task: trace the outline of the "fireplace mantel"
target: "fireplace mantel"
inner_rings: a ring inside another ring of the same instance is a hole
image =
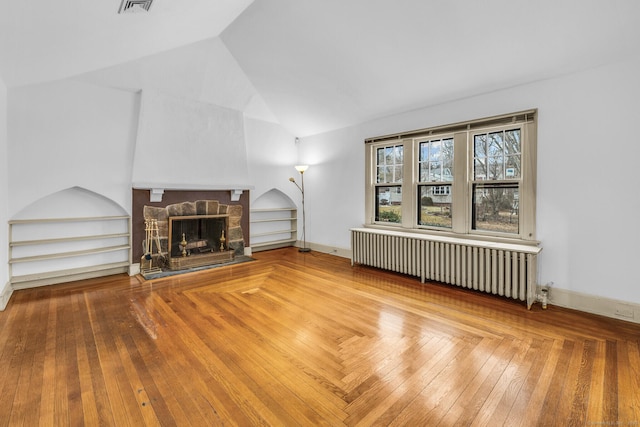
[[[174,183],[159,183],[139,182],[133,184],[133,189],[140,190],[149,190],[150,194],[149,202],[161,202],[165,190],[178,191],[229,191],[231,195],[231,201],[238,201],[244,191],[254,190],[253,186],[242,184],[219,184],[213,185]]]

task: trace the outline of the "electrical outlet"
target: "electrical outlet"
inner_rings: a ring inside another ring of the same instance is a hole
[[[632,307],[623,305],[617,305],[615,309],[615,315],[621,317],[630,318],[634,318],[634,311]]]

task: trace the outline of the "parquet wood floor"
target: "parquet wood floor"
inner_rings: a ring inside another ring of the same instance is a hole
[[[640,426],[640,326],[554,307],[544,311],[537,305],[530,312],[520,303],[437,284],[421,285],[417,279],[359,266],[351,267],[348,260],[315,252],[305,253],[290,248],[254,254],[256,261],[151,281],[123,275],[15,292],[6,310],[0,313],[0,425],[22,426],[49,425],[284,426],[367,426],[371,425],[442,426]]]

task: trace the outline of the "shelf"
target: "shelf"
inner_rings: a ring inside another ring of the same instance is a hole
[[[251,242],[251,247],[256,250],[263,250],[294,245],[297,240],[297,207],[283,207],[276,208],[251,209],[250,223],[257,226],[251,228],[250,240],[267,236],[280,236],[290,234],[291,238],[274,240],[256,243]],[[289,225],[287,230],[282,228]],[[277,213],[285,213],[281,216]],[[252,215],[257,214],[255,218]]]
[[[260,237],[272,235],[287,234],[291,234],[296,232],[298,230],[294,229],[291,229],[287,230],[279,230],[267,232],[252,234],[251,237]]]
[[[8,221],[9,225],[30,224],[45,223],[68,222],[80,222],[99,221],[122,220],[127,220],[130,218],[127,216],[102,216],[98,217],[89,217],[67,218],[56,218],[34,219],[30,219],[14,220]]]
[[[250,213],[269,212],[289,211],[297,211],[297,208],[264,208],[262,209],[252,209],[251,208]]]
[[[129,237],[129,233],[119,233],[117,234],[111,234],[97,235],[85,236],[69,237],[61,238],[43,239],[37,240],[19,241],[11,242],[10,245],[12,247],[27,246],[44,244],[48,244],[68,242],[82,241],[91,240],[98,240]]]
[[[252,248],[262,248],[267,246],[280,245],[285,245],[292,246],[296,241],[296,239],[282,239],[284,240],[271,241],[252,244]]]
[[[127,250],[131,247],[128,245],[123,245],[106,247],[75,251],[55,253],[50,254],[30,256],[26,257],[14,258],[9,259],[10,264],[16,263],[48,260],[50,259],[65,258],[81,256],[123,250]]]
[[[8,221],[9,227],[9,279],[14,289],[21,289],[119,273],[128,271],[131,263],[131,220],[129,216],[104,216],[65,218],[19,219]],[[23,240],[12,240],[16,234],[28,238]],[[97,254],[112,254],[90,258],[86,257]],[[49,260],[60,260],[53,265]],[[107,242],[114,239],[121,239],[117,241]],[[52,227],[47,224],[59,224]],[[14,257],[14,250],[19,256]],[[75,243],[84,242],[81,246]],[[85,265],[92,262],[95,265]]]
[[[260,223],[269,222],[288,221],[294,221],[298,219],[293,217],[292,217],[290,218],[273,218],[254,220],[250,220],[250,223]]]

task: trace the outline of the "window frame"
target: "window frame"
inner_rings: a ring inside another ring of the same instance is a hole
[[[365,193],[366,227],[385,228],[413,232],[500,242],[515,242],[536,244],[536,193],[537,109],[448,125],[373,138],[365,139],[366,155],[365,172],[366,176]],[[520,128],[520,177],[516,179],[508,178],[480,181],[485,184],[518,182],[518,233],[502,232],[473,229],[473,202],[474,184],[479,183],[474,178],[474,135],[515,129]],[[403,177],[400,183],[402,187],[402,222],[390,224],[375,220],[374,197],[376,183],[376,148],[394,145],[403,145]],[[420,181],[420,143],[453,137],[454,142],[453,181]],[[451,202],[452,224],[451,228],[423,225],[419,224],[419,208],[420,186],[434,186],[451,185]]]
[[[400,202],[401,208],[404,201],[404,188],[403,184],[404,178],[406,159],[406,148],[403,144],[392,143],[388,144],[378,144],[373,149],[374,175],[373,179],[374,205],[373,219],[375,223],[379,223],[391,226],[398,226],[402,224],[380,219],[380,208],[381,204],[378,198],[378,188],[390,188],[390,196],[388,200],[388,205],[392,206],[397,202],[397,198],[393,198],[392,194],[393,189],[400,189],[401,197]],[[394,160],[391,165],[386,163],[382,166],[378,165],[378,150],[392,148],[394,152],[398,147],[402,147],[402,172],[400,180],[396,179],[379,181],[379,167],[392,168],[392,176],[395,177],[396,169],[400,166],[395,160],[397,160],[397,154],[394,154]],[[403,215],[401,211],[401,218]]]
[[[425,136],[412,139],[414,154],[413,162],[416,168],[413,178],[415,182],[413,193],[415,196],[415,207],[414,211],[415,221],[415,227],[419,229],[426,229],[445,232],[453,230],[453,215],[454,210],[453,201],[455,190],[453,189],[455,174],[457,167],[456,163],[455,140],[453,133],[436,133]],[[421,180],[420,155],[421,144],[428,142],[433,142],[438,141],[442,142],[450,139],[454,145],[453,162],[451,166],[453,173],[450,180],[431,181],[427,178],[425,181]],[[441,227],[433,225],[424,224],[420,224],[421,207],[420,194],[421,187],[444,187],[444,186],[452,188],[450,196],[452,200],[450,213],[452,217],[452,223],[451,227]]]

